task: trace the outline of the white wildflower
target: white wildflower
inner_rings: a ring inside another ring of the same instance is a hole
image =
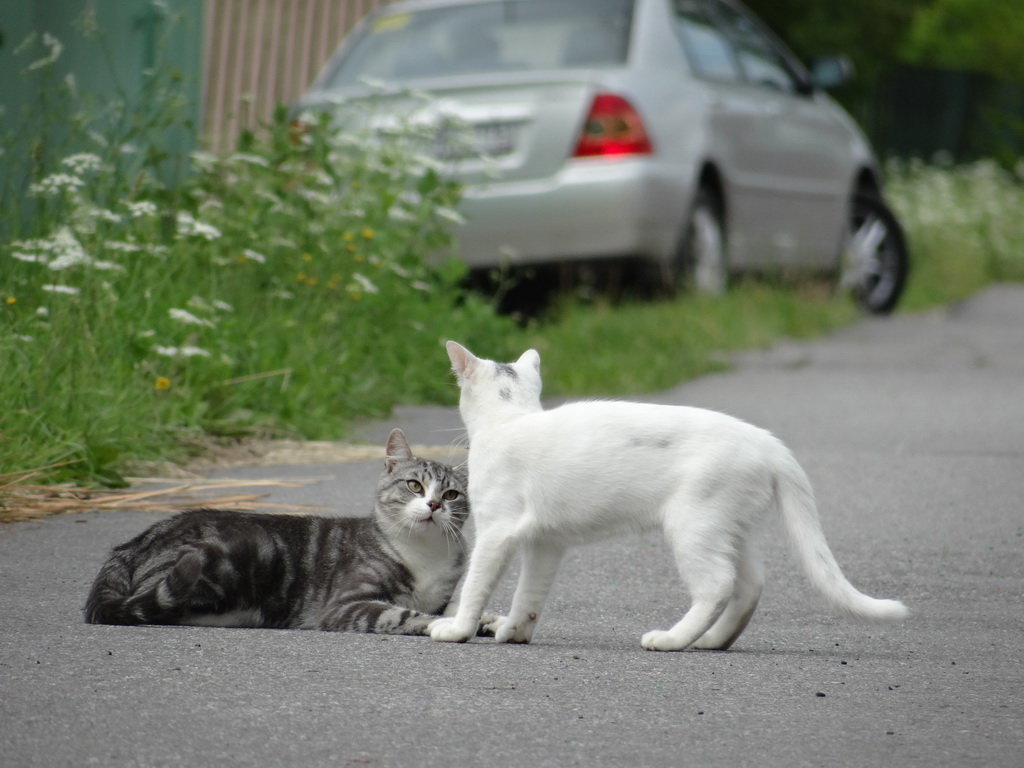
[[[412,274],[408,270],[401,266],[393,262],[388,264],[388,268],[396,274],[404,278],[408,279],[412,277]]]
[[[158,207],[154,202],[144,201],[127,202],[126,205],[132,218],[140,218],[154,216],[158,214]]]
[[[201,170],[209,171],[216,167],[218,160],[217,156],[212,153],[204,151],[193,151],[190,156],[194,164]]]
[[[212,303],[213,307],[219,310],[226,312],[233,312],[234,310],[232,305],[224,301],[220,300],[214,300]]]
[[[41,285],[42,290],[49,292],[62,294],[75,295],[80,293],[80,288],[64,285]]]
[[[15,251],[11,253],[12,258],[25,262],[32,263],[45,262],[45,258],[37,254],[31,254]]]
[[[85,186],[84,180],[76,176],[62,173],[55,173],[44,178],[40,181],[29,186],[29,194],[41,197],[54,197],[66,192],[74,192]]]
[[[353,278],[365,292],[375,294],[379,292],[379,289],[370,279],[359,273],[354,273]]]
[[[180,347],[166,347],[158,345],[154,345],[152,349],[156,354],[163,356],[176,358],[180,357],[185,358],[189,358],[198,356],[209,357],[210,353],[206,350],[196,346],[191,345],[187,345]]]
[[[15,338],[21,341],[26,342],[32,342],[35,340],[34,337],[27,335],[16,335]]]
[[[192,325],[200,325],[210,327],[216,327],[212,321],[198,317],[187,310],[172,308],[167,312],[172,319],[185,324]]]
[[[246,259],[260,263],[266,263],[266,257],[259,253],[250,249],[245,249],[242,253]]]
[[[220,230],[213,226],[200,221],[196,219],[187,212],[182,211],[177,214],[177,232],[179,236],[193,236],[210,241],[217,239],[221,236]]]
[[[393,221],[406,222],[411,222],[416,220],[416,216],[408,210],[397,205],[390,207],[388,214],[388,218]]]
[[[105,221],[109,223],[119,224],[122,220],[121,216],[107,209],[95,206],[86,206],[81,209],[83,214],[93,219]]]
[[[94,262],[68,227],[61,227],[51,238],[51,249],[55,256],[48,264],[49,268],[54,271],[59,271],[80,265],[90,265]]]
[[[323,205],[330,205],[337,202],[336,196],[304,187],[296,191],[299,196],[312,203],[317,203]]]
[[[120,241],[108,241],[110,240],[104,242],[102,247],[107,250],[124,253],[135,253],[141,251],[142,247],[140,245],[128,242]]]
[[[49,317],[49,309],[44,306],[39,306],[36,310],[36,315],[42,318],[46,318]]]
[[[48,33],[43,33],[42,42],[49,50],[44,57],[33,62],[28,65],[27,71],[31,71],[48,66],[56,62],[59,58],[63,50],[63,46],[57,38]]]
[[[200,213],[205,213],[211,210],[218,211],[223,210],[223,203],[218,199],[210,197],[202,201],[198,208]]]
[[[438,159],[429,155],[422,153],[415,153],[411,158],[418,168],[438,171],[443,170],[444,166]]]
[[[195,295],[186,302],[186,306],[199,311],[208,313],[212,311],[212,308],[208,302],[198,295]]]
[[[94,260],[89,263],[93,267],[100,270],[111,271],[123,271],[124,267],[121,265],[113,262],[101,260]]]
[[[432,290],[432,287],[428,284],[424,282],[420,281],[414,281],[410,283],[414,289],[425,292],[428,292]]]
[[[92,153],[78,153],[64,158],[61,163],[73,173],[81,175],[90,172],[102,169],[103,165],[102,159],[99,156]]]
[[[464,225],[466,222],[465,218],[455,209],[444,206],[439,206],[436,210],[437,215],[458,225]]]
[[[229,160],[264,167],[270,167],[270,162],[265,158],[258,155],[246,153],[235,153],[230,156]]]

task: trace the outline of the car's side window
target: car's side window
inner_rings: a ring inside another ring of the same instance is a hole
[[[704,3],[700,0],[674,0],[674,26],[686,56],[695,74],[699,76],[721,81],[736,82],[741,80],[742,76],[735,52],[722,31],[714,25],[704,10]]]
[[[716,16],[737,51],[741,67],[746,78],[752,84],[784,92],[796,92],[798,88],[797,83],[784,57],[770,40],[764,36],[754,21],[741,13],[732,6],[719,0],[712,0]]]

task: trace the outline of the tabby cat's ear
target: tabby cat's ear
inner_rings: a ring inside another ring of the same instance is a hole
[[[460,381],[467,377],[479,361],[468,349],[454,341],[450,340],[446,342],[446,349],[449,357],[452,363],[453,369]]]
[[[386,452],[385,465],[387,470],[391,471],[398,462],[404,460],[408,460],[413,458],[412,452],[404,433],[401,429],[396,428],[391,431],[388,437],[386,445]]]

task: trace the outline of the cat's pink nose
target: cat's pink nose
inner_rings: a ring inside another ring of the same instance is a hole
[[[432,512],[438,510],[441,506],[440,502],[433,500],[427,502],[428,506]]]

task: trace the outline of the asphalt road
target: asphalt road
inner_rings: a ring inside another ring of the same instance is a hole
[[[686,606],[667,553],[657,536],[611,542],[573,551],[564,564],[532,646],[434,644],[428,640],[311,632],[198,628],[128,628],[84,625],[80,612],[89,584],[109,548],[155,521],[151,512],[101,512],[0,526],[0,766],[168,765],[435,766],[503,765],[554,766],[1021,766],[1024,758],[1024,288],[1002,286],[947,311],[863,322],[829,338],[743,355],[731,372],[701,379],[648,399],[718,408],[773,430],[793,448],[815,484],[831,546],[854,584],[873,595],[905,600],[913,617],[899,626],[866,626],[832,615],[812,591],[779,536],[771,539],[766,593],[748,630],[730,652],[650,653],[638,647],[642,631],[671,625]],[[366,513],[378,462],[263,468],[225,471],[231,477],[307,479],[303,487],[275,489],[271,501],[322,504],[343,513]],[[391,421],[365,426],[361,436],[380,442],[393,425],[404,426],[414,443],[448,444],[460,424],[448,409],[399,409]],[[513,581],[506,576],[494,606],[507,609]]]

